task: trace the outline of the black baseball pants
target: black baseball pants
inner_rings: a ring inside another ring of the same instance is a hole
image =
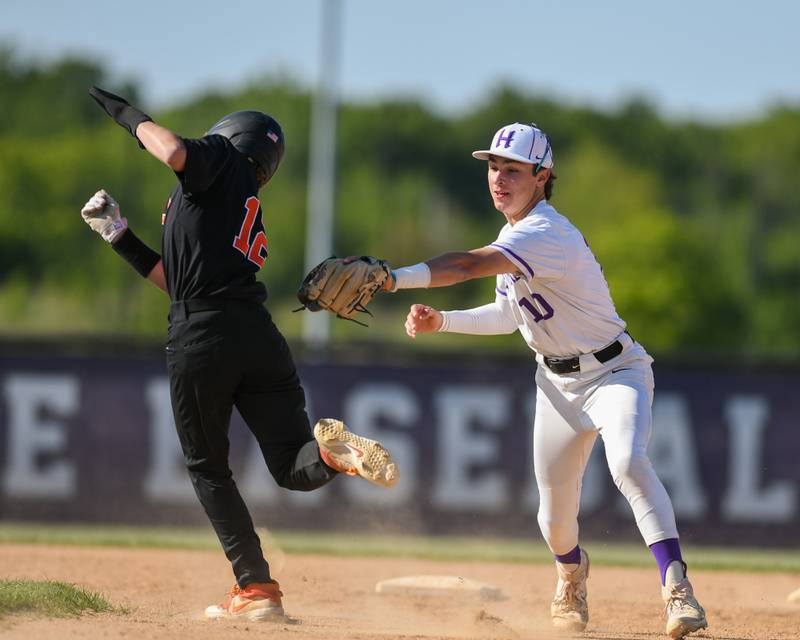
[[[174,418],[185,460],[195,491],[213,526],[240,586],[255,582],[266,582],[272,578],[250,515],[233,479],[229,463],[229,425],[233,406],[237,408],[259,445],[270,472],[280,486],[288,489],[309,491],[325,485],[337,474],[321,461],[305,408],[305,398],[288,345],[262,304],[242,301],[190,300],[172,303],[166,351]]]

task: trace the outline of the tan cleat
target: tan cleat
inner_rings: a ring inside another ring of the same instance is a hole
[[[216,619],[222,618],[247,619],[252,621],[279,620],[283,618],[284,614],[281,597],[282,593],[277,582],[251,583],[242,589],[236,584],[221,604],[208,606],[205,611],[205,617]]]
[[[662,597],[665,603],[665,615],[667,619],[666,632],[672,639],[678,639],[696,631],[707,628],[707,622],[704,610],[695,597],[691,584],[685,577],[680,582],[662,587]]]
[[[385,487],[392,487],[399,479],[399,470],[384,447],[376,441],[356,435],[348,431],[342,421],[334,419],[321,419],[315,425],[314,434],[319,446],[321,458],[331,469],[350,475],[358,475],[375,484]]]
[[[571,631],[583,631],[588,623],[587,580],[589,573],[589,558],[585,551],[581,548],[581,561],[579,566],[572,572],[567,571],[561,563],[556,562],[558,581],[554,598],[551,604],[551,615],[554,626],[560,629]]]

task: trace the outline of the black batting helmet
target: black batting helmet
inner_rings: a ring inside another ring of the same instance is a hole
[[[206,135],[218,134],[228,138],[238,151],[248,157],[255,167],[259,184],[262,187],[273,175],[278,168],[284,153],[284,136],[280,124],[272,117],[262,112],[253,110],[243,110],[234,112],[223,117],[209,129]]]

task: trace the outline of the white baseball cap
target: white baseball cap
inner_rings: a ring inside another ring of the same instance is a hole
[[[513,123],[502,127],[496,132],[493,138],[490,149],[474,151],[471,156],[480,160],[488,160],[490,155],[501,157],[529,164],[537,165],[537,171],[539,167],[550,168],[554,166],[551,144],[548,136],[534,124]]]

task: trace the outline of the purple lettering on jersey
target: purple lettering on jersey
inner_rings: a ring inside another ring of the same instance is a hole
[[[523,298],[518,301],[518,304],[528,310],[536,323],[552,318],[554,314],[554,310],[541,295],[537,293],[533,293],[531,296],[533,301]],[[534,303],[535,301],[541,308],[541,312]]]
[[[505,128],[500,133],[496,142],[495,147],[500,147],[502,143],[506,143],[505,144],[504,148],[509,148],[516,132],[512,130],[508,135],[505,135]]]
[[[504,291],[496,287],[496,292],[501,295],[505,297],[507,297],[507,293]]]
[[[530,274],[531,278],[535,277],[534,271],[526,261],[510,249],[498,243],[492,243],[490,246],[496,247],[513,257],[516,261],[524,266]]]

